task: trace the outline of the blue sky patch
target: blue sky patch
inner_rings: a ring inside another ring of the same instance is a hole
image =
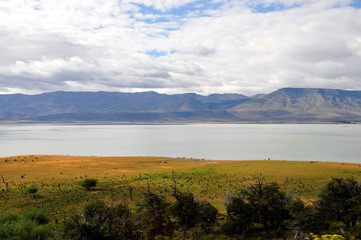
[[[149,51],[145,52],[146,54],[151,56],[154,57],[159,57],[168,55],[168,52],[164,51],[151,50],[153,51]]]
[[[167,11],[163,12],[152,7],[149,7],[142,4],[134,4],[140,8],[139,13],[146,15],[154,15],[159,17],[152,19],[140,20],[147,23],[151,23],[168,22],[189,17],[198,17],[207,16],[207,11],[212,10],[218,9],[223,3],[211,3],[206,0],[201,0],[181,6],[177,8],[173,8]],[[191,15],[194,14],[195,16]]]
[[[355,0],[351,3],[350,7],[351,6],[355,8],[361,8],[361,1],[359,0]]]
[[[278,11],[287,10],[292,8],[299,7],[299,5],[286,6],[280,3],[274,3],[270,4],[261,4],[250,6],[253,10],[254,12],[259,13],[265,13]]]

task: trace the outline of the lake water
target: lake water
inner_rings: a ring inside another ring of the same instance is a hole
[[[83,125],[39,124],[0,124],[0,156],[7,156],[40,154],[103,156],[153,156],[176,157],[188,157],[221,160],[258,160],[262,159],[324,161],[331,161],[361,163],[361,125],[295,124],[210,124],[180,125]]]

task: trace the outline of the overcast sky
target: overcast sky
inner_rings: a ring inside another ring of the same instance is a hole
[[[201,94],[220,93],[239,93],[247,95],[266,93],[285,87],[337,88],[361,91],[361,0],[165,0],[0,0],[0,93],[23,93],[32,94],[51,91],[154,91],[167,94],[193,92]]]

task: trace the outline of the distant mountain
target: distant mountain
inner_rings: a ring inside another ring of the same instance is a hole
[[[214,94],[207,96],[198,95],[193,93],[172,95],[160,94],[154,92],[132,93],[102,92],[53,92],[34,95],[13,94],[9,95],[0,95],[0,121],[37,121],[72,122],[101,122],[105,121],[120,122],[141,122],[148,123],[157,122],[161,123],[174,122],[297,122],[361,122],[361,91],[350,91],[326,89],[283,88],[269,94],[250,97],[239,94]]]
[[[269,94],[250,98],[246,101],[233,107],[228,110],[241,119],[258,120],[263,120],[268,119],[276,121],[278,120],[287,121],[316,121],[327,122],[360,121],[361,117],[361,91],[349,91],[330,89],[316,89],[294,88],[283,88]]]

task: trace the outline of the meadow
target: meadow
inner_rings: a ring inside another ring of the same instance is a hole
[[[344,163],[328,162],[275,161],[271,160],[249,161],[215,161],[199,159],[152,157],[93,157],[77,156],[30,155],[0,158],[0,210],[12,209],[15,213],[39,208],[51,214],[52,224],[65,220],[74,213],[79,212],[86,203],[100,199],[110,203],[126,202],[133,207],[141,198],[141,193],[150,191],[164,195],[170,198],[175,189],[192,192],[197,199],[209,202],[216,207],[222,213],[226,212],[224,204],[228,196],[235,194],[250,183],[254,183],[258,178],[263,178],[267,181],[278,183],[283,191],[295,197],[299,197],[306,203],[316,198],[321,188],[334,177],[351,177],[361,181],[361,165]],[[78,183],[87,178],[94,178],[98,180],[97,186],[90,191],[85,190]],[[39,189],[35,195],[30,194],[25,190],[30,186],[35,186]]]

